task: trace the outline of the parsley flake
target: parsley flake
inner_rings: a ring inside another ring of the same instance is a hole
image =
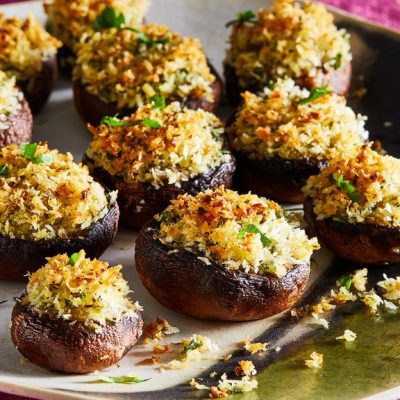
[[[191,351],[195,350],[203,345],[203,343],[200,339],[196,338],[192,338],[194,339],[191,339],[190,343],[186,345],[182,351],[182,354],[186,354]]]
[[[343,175],[340,175],[337,180],[337,183],[338,187],[346,191],[347,195],[349,199],[355,202],[359,202],[361,200],[362,194],[358,191],[356,189],[350,182],[344,179]]]
[[[349,275],[343,276],[339,278],[339,281],[340,285],[344,287],[348,290],[350,290],[352,283],[352,276],[350,273]]]
[[[236,14],[236,19],[230,21],[225,24],[226,29],[232,25],[239,23],[254,23],[255,21],[256,15],[253,11],[249,10],[246,11],[237,13]]]
[[[163,109],[167,106],[166,105],[165,97],[160,94],[156,94],[149,99],[154,103],[150,110],[158,109],[162,110]]]
[[[247,224],[242,227],[237,236],[238,239],[243,239],[247,233],[252,234],[258,234],[260,235],[260,239],[264,247],[269,246],[272,242],[272,240],[268,238],[265,234],[262,233],[256,225],[252,224]]]
[[[138,383],[147,381],[151,378],[146,379],[142,379],[132,376],[109,377],[105,376],[104,377],[100,377],[100,381],[102,382],[109,383]]]
[[[318,99],[319,98],[332,93],[332,92],[327,86],[324,86],[320,87],[312,88],[308,97],[303,99],[299,100],[298,105],[303,105],[307,103],[312,102]]]
[[[5,176],[9,173],[9,169],[7,165],[0,165],[0,176]]]
[[[106,6],[103,10],[97,17],[92,27],[97,31],[104,29],[111,28],[120,28],[125,22],[125,17],[123,13],[117,14],[113,7]]]
[[[79,253],[74,253],[70,256],[69,263],[72,267],[73,266],[75,265],[79,257]]]
[[[156,129],[156,128],[160,128],[161,126],[158,121],[157,121],[150,119],[145,118],[145,119],[133,121],[128,121],[122,120],[118,118],[118,114],[114,116],[106,116],[102,118],[100,124],[102,124],[113,127],[123,127],[136,126],[140,124],[142,124],[148,127]]]
[[[50,154],[44,154],[37,156],[35,156],[37,149],[38,145],[35,143],[23,143],[20,147],[21,155],[27,159],[32,161],[36,164],[40,164],[44,163],[44,164],[48,165],[52,162],[53,158],[54,157]]]
[[[139,41],[147,46],[152,46],[157,44],[161,44],[164,45],[169,42],[169,38],[152,39],[142,31],[138,29],[129,27],[125,27],[124,30],[128,30],[136,33],[137,34],[137,38]]]

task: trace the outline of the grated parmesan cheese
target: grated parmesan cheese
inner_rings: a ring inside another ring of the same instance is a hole
[[[4,71],[8,76],[15,76],[17,81],[24,82],[36,76],[43,69],[43,62],[54,56],[61,45],[59,41],[47,33],[36,19],[31,15],[24,20],[16,18],[9,18],[0,12],[0,46],[1,50],[0,55],[0,70]]]
[[[137,26],[142,23],[144,17],[149,8],[150,4],[150,0],[44,0],[44,9],[48,17],[48,23],[51,33],[63,42],[70,49],[74,51],[82,35],[82,34],[92,30],[92,28],[97,16],[108,6],[113,8],[117,14],[123,13],[127,26]]]
[[[154,128],[141,125],[120,127],[114,127],[103,124],[96,128],[89,125],[89,129],[93,136],[92,140],[86,152],[89,157],[94,160],[95,165],[104,169],[113,175],[122,177],[127,183],[135,184],[147,182],[157,188],[167,184],[178,186],[183,182],[195,177],[231,160],[231,155],[223,150],[223,143],[222,136],[224,129],[222,121],[212,114],[203,110],[190,110],[182,107],[177,101],[162,109],[153,109],[151,104],[139,109],[130,117],[123,121],[127,122],[148,119],[157,121],[162,127]]]
[[[310,240],[302,229],[291,226],[284,217],[281,207],[277,204],[264,198],[249,194],[240,195],[234,191],[220,188],[213,191],[209,189],[194,196],[187,194],[178,196],[165,211],[155,217],[161,225],[155,235],[161,242],[194,252],[199,252],[200,256],[209,258],[224,265],[228,270],[259,274],[265,274],[269,273],[279,277],[284,276],[296,263],[309,262],[312,252],[319,247],[316,237]],[[246,226],[252,227],[253,232],[246,232]],[[269,240],[268,245],[264,245],[265,240]]]
[[[356,115],[352,109],[346,105],[345,97],[334,94],[327,94],[303,105],[299,104],[299,100],[309,97],[310,92],[297,86],[293,80],[278,80],[272,89],[266,88],[258,95],[248,92],[242,93],[243,101],[236,115],[236,119],[228,130],[232,138],[232,145],[235,150],[246,154],[249,158],[262,159],[277,157],[285,159],[300,159],[309,158],[317,160],[328,160],[345,154],[354,154],[358,148],[368,139],[368,133],[364,127],[366,117]]]
[[[234,70],[239,79],[240,86],[244,88],[254,86],[258,87],[265,86],[268,80],[286,76],[296,79],[315,78],[321,87],[325,82],[322,74],[342,69],[351,59],[349,35],[344,29],[337,29],[333,21],[333,15],[320,3],[307,1],[303,3],[292,0],[275,0],[270,10],[259,10],[257,18],[253,23],[239,23],[233,24],[230,40],[230,47],[227,51],[225,63]]]
[[[348,342],[353,342],[357,338],[357,334],[354,332],[350,330],[346,329],[342,335],[338,337],[335,338],[338,340],[342,340]]]
[[[114,323],[142,309],[138,303],[132,303],[128,296],[130,292],[128,285],[121,273],[122,265],[110,267],[108,263],[95,259],[91,260],[85,257],[85,253],[82,249],[74,265],[70,265],[70,257],[66,254],[58,255],[47,259],[47,263],[29,277],[26,293],[21,300],[21,304],[30,306],[39,316],[48,316],[55,319],[63,319],[82,322],[89,327],[92,327],[101,332],[101,327],[109,323]]]

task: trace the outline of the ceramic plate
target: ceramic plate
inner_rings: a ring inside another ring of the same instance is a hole
[[[239,359],[251,359],[259,372],[259,387],[256,391],[239,396],[246,399],[276,399],[343,398],[356,399],[377,394],[380,399],[400,397],[400,375],[381,372],[396,367],[400,353],[393,338],[397,330],[396,320],[375,321],[358,311],[357,305],[338,310],[332,317],[332,329],[328,331],[317,329],[308,318],[295,319],[285,314],[259,321],[243,323],[225,323],[198,321],[175,313],[159,305],[146,291],[137,278],[134,266],[134,243],[136,235],[132,232],[121,230],[113,244],[102,257],[112,264],[121,264],[135,296],[144,307],[144,319],[148,322],[162,315],[182,331],[168,340],[176,342],[195,333],[205,335],[217,342],[221,349],[214,358],[191,364],[190,368],[161,372],[151,366],[137,366],[136,363],[151,356],[151,348],[139,344],[118,364],[100,374],[110,376],[119,376],[134,372],[141,378],[152,378],[145,382],[133,385],[97,383],[98,377],[94,375],[65,375],[49,372],[22,361],[19,354],[11,343],[8,324],[13,304],[13,297],[19,295],[23,289],[23,284],[0,282],[0,301],[8,300],[0,306],[0,317],[3,323],[0,327],[0,391],[31,396],[42,399],[179,399],[207,397],[207,392],[193,390],[188,384],[191,378],[200,377],[205,384],[215,384],[222,372],[231,372]],[[395,33],[340,13],[337,21],[349,30],[352,36],[352,48],[354,56],[353,92],[363,86],[367,91],[363,98],[351,97],[352,107],[370,117],[367,124],[373,138],[379,138],[390,153],[400,156],[399,137],[397,133],[400,117],[398,96],[400,92],[400,36]],[[246,0],[154,0],[147,21],[162,23],[184,34],[200,38],[211,61],[221,71],[228,33],[224,25],[236,12],[270,5],[268,1]],[[67,81],[61,79],[44,110],[34,120],[34,141],[47,140],[50,146],[73,153],[75,160],[79,160],[89,141],[89,135],[74,110],[71,86]],[[335,281],[348,270],[354,270],[356,266],[335,262],[329,252],[323,249],[316,254],[311,280],[303,304],[309,304],[336,285]],[[369,332],[353,349],[336,348],[331,339],[344,323],[359,324],[360,328]],[[309,349],[320,346],[332,354],[324,369],[316,373],[305,368],[301,358]],[[45,22],[41,2],[28,2],[0,7],[8,15],[24,16],[31,12]],[[245,358],[238,345],[244,338],[257,339],[269,342],[269,351]],[[377,346],[369,353],[370,343],[379,341],[386,333],[393,336],[385,339],[385,343],[394,343],[390,349],[383,350]],[[382,269],[377,268],[370,272],[370,283],[382,276]],[[227,361],[217,361],[229,353],[234,355]],[[217,379],[208,377],[212,371],[217,372]],[[395,273],[396,267],[391,267],[389,272]],[[370,358],[363,362],[365,353]],[[224,110],[227,116],[231,110]]]

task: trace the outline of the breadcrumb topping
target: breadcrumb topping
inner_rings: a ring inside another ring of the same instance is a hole
[[[321,3],[305,2],[297,2],[293,0],[275,0],[271,8],[267,10],[259,10],[256,20],[249,23],[234,23],[230,38],[230,47],[227,51],[225,63],[234,69],[239,79],[240,86],[244,88],[249,86],[262,87],[271,79],[287,76],[296,79],[303,79],[312,78],[319,82],[321,87],[324,83],[324,74],[337,70],[341,70],[351,59],[349,40],[349,34],[343,29],[337,29],[333,22],[333,16]]]
[[[97,259],[91,260],[85,257],[85,252],[81,250],[72,266],[70,257],[66,254],[61,254],[47,259],[47,263],[30,276],[25,295],[21,298],[21,303],[30,307],[40,316],[48,316],[54,319],[62,319],[70,321],[80,321],[88,326],[100,329],[108,323],[114,323],[140,310],[138,303],[132,303],[128,296],[130,292],[127,281],[123,277],[120,271],[122,267],[121,265],[110,267],[108,263]]]
[[[107,6],[113,8],[118,14],[123,13],[127,26],[137,26],[142,23],[144,17],[149,8],[150,4],[150,0],[44,0],[44,9],[48,17],[48,21],[49,27],[53,35],[59,39],[72,50],[74,50],[80,39],[83,33],[91,31],[96,18]]]
[[[83,34],[77,53],[77,61],[74,71],[74,80],[78,81],[90,93],[97,96],[106,103],[115,102],[118,108],[135,108],[148,103],[152,96],[158,93],[167,98],[168,102],[175,100],[183,101],[188,98],[214,100],[211,85],[215,81],[215,77],[211,72],[199,40],[188,37],[182,37],[177,33],[162,25],[149,24],[141,27],[140,34],[131,30],[111,28],[90,34]],[[144,44],[142,39],[143,33],[153,44]]]
[[[366,117],[354,114],[352,109],[347,106],[345,97],[330,93],[324,95],[314,100],[302,104],[300,100],[309,98],[310,92],[297,86],[293,80],[278,80],[272,89],[266,88],[258,95],[247,92],[242,94],[243,102],[236,116],[236,120],[228,130],[232,139],[232,145],[235,150],[246,154],[249,158],[262,159],[274,157],[279,157],[285,159],[300,159],[309,158],[319,160],[329,160],[335,157],[340,157],[345,153],[354,154],[358,147],[368,139],[368,133],[364,127]]]
[[[10,76],[15,76],[17,81],[26,81],[35,76],[42,70],[44,61],[55,55],[62,43],[45,31],[36,18],[31,15],[23,20],[16,18],[9,18],[0,12],[0,69]]]
[[[56,150],[50,150],[46,143],[36,145],[36,151],[34,159],[29,159],[23,155],[22,147],[11,145],[0,149],[0,165],[7,167],[7,173],[0,175],[0,233],[13,238],[35,240],[59,238],[65,239],[82,236],[85,230],[89,228],[109,211],[109,204],[116,198],[116,192],[111,193],[108,197],[101,185],[93,180],[88,171],[87,167],[74,163],[71,153],[63,154]],[[39,162],[42,157],[48,162]]]
[[[203,110],[191,110],[182,107],[177,101],[162,109],[158,108],[154,109],[151,104],[139,109],[131,116],[123,121],[128,125],[134,121],[149,120],[156,121],[159,127],[155,128],[141,124],[135,126],[122,126],[118,127],[102,124],[96,128],[88,126],[93,137],[86,154],[95,162],[96,166],[103,168],[111,174],[122,177],[126,182],[134,184],[147,182],[157,188],[167,184],[178,186],[182,183],[200,174],[205,173],[222,164],[231,160],[231,154],[223,149],[223,123],[214,115]]]
[[[21,102],[23,98],[23,93],[16,87],[15,82],[15,77],[10,78],[2,71],[0,71],[0,131],[4,130],[9,128],[8,119],[14,115],[22,108]]]
[[[162,339],[167,335],[170,335],[181,332],[178,328],[171,325],[166,319],[161,317],[157,317],[155,321],[149,323],[144,325],[143,332],[143,343],[146,344],[153,342],[157,343],[158,341]]]
[[[185,194],[172,201],[170,206],[163,212],[155,217],[159,223],[159,229],[154,232],[154,237],[164,243],[197,253],[223,265],[229,270],[255,274],[272,274],[278,277],[283,277],[295,264],[309,262],[313,250],[320,248],[316,238],[308,239],[304,231],[289,224],[284,217],[281,207],[277,204],[264,198],[249,194],[240,195],[235,191],[219,188],[213,191],[209,190],[200,193],[195,196]]]
[[[400,299],[400,276],[398,276],[394,278],[388,278],[386,274],[384,274],[384,280],[378,282],[377,285],[382,288],[383,288],[385,292],[383,296],[384,296],[385,299],[399,301]]]
[[[338,340],[342,340],[348,342],[353,342],[357,338],[357,334],[354,332],[348,329],[346,329],[342,335],[336,338]]]
[[[248,339],[245,339],[243,342],[243,348],[251,354],[255,354],[259,352],[265,352],[267,349],[268,343],[260,343],[262,342],[250,343],[252,342]]]
[[[358,223],[370,224],[391,227],[400,227],[400,160],[387,155],[381,155],[371,149],[368,145],[361,146],[354,158],[345,157],[336,159],[318,175],[310,177],[303,191],[312,200],[315,213],[318,219],[332,218],[339,221],[353,224]],[[360,194],[358,198],[352,198],[346,190],[337,182],[341,179],[347,186],[351,185],[352,191]]]

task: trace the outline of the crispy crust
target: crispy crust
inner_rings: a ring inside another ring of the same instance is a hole
[[[350,87],[352,68],[350,62],[345,65],[341,71],[335,70],[329,74],[323,75],[320,79],[308,78],[304,78],[295,80],[296,84],[309,89],[320,86],[327,85],[331,87],[334,92],[340,95],[347,95]],[[241,93],[247,90],[256,93],[264,88],[261,86],[243,87],[239,86],[238,78],[235,71],[231,66],[224,64],[224,72],[227,98],[232,105],[238,105],[241,101]]]
[[[308,178],[312,175],[318,174],[323,168],[327,166],[327,162],[309,158],[305,158],[300,160],[290,160],[277,157],[261,160],[253,160],[248,158],[241,154],[235,154],[238,162],[237,175],[238,184],[242,191],[246,192],[250,191],[255,194],[266,197],[278,202],[295,204],[304,202],[304,196],[301,190]]]
[[[46,369],[68,373],[80,374],[92,372],[106,368],[118,362],[133,346],[141,336],[143,323],[142,316],[138,312],[133,316],[123,319],[113,325],[106,325],[101,333],[96,333],[81,322],[74,322],[58,319],[54,320],[47,317],[39,317],[28,307],[17,302],[13,310],[11,320],[11,337],[14,344],[22,355],[32,363]]]
[[[393,264],[400,263],[400,228],[388,228],[376,225],[359,223],[355,224],[339,222],[332,219],[324,219],[318,220],[314,212],[311,198],[306,198],[304,204],[304,215],[310,231],[326,244],[329,249],[339,257],[358,264],[372,265]]]
[[[20,102],[22,107],[16,114],[9,117],[6,122],[9,128],[2,130],[0,128],[0,148],[11,144],[19,144],[25,142],[30,142],[32,135],[32,127],[33,121],[31,111],[27,102],[24,97]]]
[[[48,60],[44,61],[42,71],[35,77],[28,81],[22,82],[17,82],[23,91],[33,114],[38,113],[43,107],[47,101],[58,77],[58,69],[56,56],[52,56]]]
[[[46,263],[46,257],[50,257],[62,253],[66,253],[70,254],[78,251],[82,249],[86,251],[87,257],[96,258],[100,256],[112,242],[118,229],[119,209],[115,201],[110,204],[109,212],[103,217],[82,233],[82,237],[69,239],[57,239],[35,241],[23,239],[13,239],[7,236],[0,234],[0,280],[27,281],[26,273],[34,271]]]
[[[182,249],[177,253],[168,253],[173,247],[165,245],[158,240],[153,238],[153,229],[158,225],[153,219],[149,224],[145,225],[139,233],[135,249],[135,263],[138,276],[151,295],[163,305],[176,311],[197,318],[204,319],[234,321],[243,321],[260,319],[274,315],[290,307],[299,299],[309,278],[310,268],[309,263],[300,263],[296,265],[282,278],[278,278],[272,275],[263,276],[229,271],[223,266],[211,261],[207,264],[200,260],[196,254]]]
[[[78,82],[74,82],[73,86],[73,90],[75,106],[82,120],[86,123],[96,126],[100,123],[101,119],[106,116],[119,114],[121,116],[127,116],[132,114],[136,109],[118,109],[115,103],[106,103],[96,96],[88,93],[82,85]],[[204,99],[199,99],[189,98],[181,103],[191,109],[197,109],[201,108],[210,112],[215,112],[219,109],[222,97],[223,89],[223,84],[221,79],[213,66],[209,64],[210,69],[216,79],[212,85],[212,89],[215,101],[211,102]],[[170,102],[175,101],[172,98]]]
[[[216,188],[223,185],[227,188],[232,188],[232,181],[236,163],[232,156],[230,163],[224,163],[205,174],[201,174],[187,181],[182,183],[180,187],[173,185],[165,185],[158,190],[150,184],[144,184],[140,183],[136,185],[126,183],[123,179],[113,176],[103,169],[95,166],[92,160],[85,154],[83,158],[83,163],[87,165],[92,176],[103,185],[111,190],[118,189],[118,201],[121,213],[121,223],[127,226],[138,230],[155,215],[165,209],[169,204],[171,200],[175,198],[180,194],[188,193],[193,195],[210,188]]]

